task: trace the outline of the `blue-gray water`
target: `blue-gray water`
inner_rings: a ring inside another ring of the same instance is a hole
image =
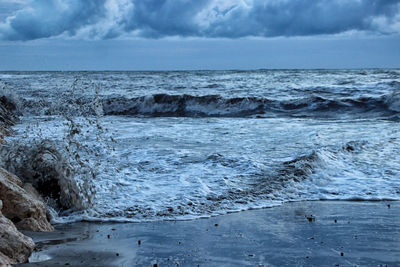
[[[18,104],[21,122],[14,127],[16,133],[8,139],[8,150],[23,144],[27,146],[46,138],[56,141],[54,145],[65,154],[66,163],[75,166],[74,178],[84,191],[86,181],[95,192],[92,197],[93,205],[85,211],[61,216],[54,221],[86,220],[154,220],[195,218],[254,208],[274,206],[289,201],[324,199],[365,200],[400,199],[400,69],[372,70],[280,70],[234,71],[136,72],[0,72],[0,85]],[[71,136],[71,122],[80,130]],[[84,161],[83,167],[79,168],[78,160]],[[88,170],[97,175],[90,176]]]

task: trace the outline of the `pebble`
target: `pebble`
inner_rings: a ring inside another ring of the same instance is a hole
[[[305,215],[306,219],[310,222],[314,222],[315,221],[315,217],[312,215],[309,216]]]

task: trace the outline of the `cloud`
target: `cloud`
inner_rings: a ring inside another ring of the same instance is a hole
[[[55,36],[65,33],[71,36],[75,35],[80,28],[86,25],[91,25],[99,21],[104,19],[104,15],[106,11],[103,0],[87,0],[83,1],[79,0],[52,0],[48,1],[37,0],[29,2],[31,3],[23,9],[17,12],[14,16],[7,18],[6,23],[0,26],[0,32],[3,39],[14,40],[27,40],[43,38]]]
[[[400,34],[400,0],[45,0],[32,0],[27,3],[19,10],[0,22],[0,39],[7,40],[29,40],[53,37],[87,39],[106,39],[127,36],[151,38],[159,38],[172,36],[218,38],[237,38],[249,36],[264,37],[289,36],[305,36],[338,34],[351,31],[368,32],[379,34]]]

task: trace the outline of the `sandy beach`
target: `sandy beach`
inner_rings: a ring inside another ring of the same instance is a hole
[[[165,221],[142,223],[100,223],[86,222],[58,225],[55,232],[41,233],[23,232],[35,240],[37,248],[30,258],[30,263],[23,266],[141,266],[173,266],[389,266],[400,266],[400,206],[398,202],[315,201],[288,203],[278,207],[234,213],[210,218],[187,221]]]

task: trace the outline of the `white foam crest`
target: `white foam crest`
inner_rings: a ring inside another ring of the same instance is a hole
[[[400,200],[400,186],[396,180],[396,172],[398,175],[400,168],[400,162],[396,161],[387,161],[390,156],[399,152],[398,141],[392,141],[390,139],[377,144],[371,143],[364,143],[358,147],[354,147],[354,144],[349,147],[345,146],[342,150],[336,151],[320,150],[317,155],[321,160],[322,164],[302,183],[295,185],[297,190],[296,194],[302,199],[309,200],[313,197],[316,199],[327,200]]]

